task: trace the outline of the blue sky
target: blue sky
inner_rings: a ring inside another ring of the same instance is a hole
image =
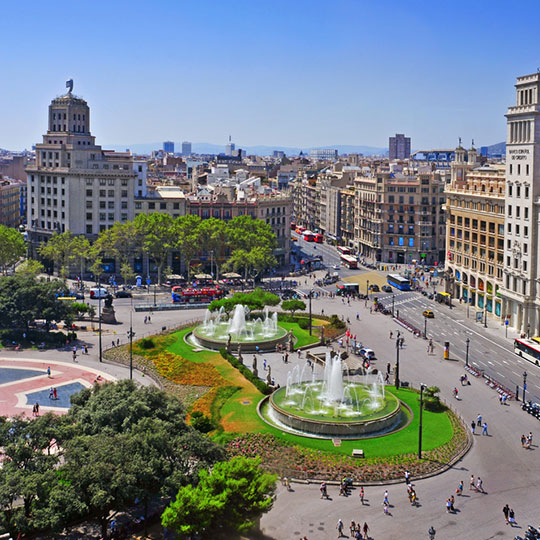
[[[291,0],[126,2],[97,0],[90,2],[3,2],[0,17],[0,40],[2,79],[0,86],[0,148],[26,149],[40,140],[46,128],[46,109],[51,99],[64,92],[66,78],[75,78],[74,92],[87,100],[92,109],[92,131],[99,144],[133,144],[166,140],[225,143],[230,132],[237,145],[266,145],[311,146],[341,144],[386,146],[390,135],[399,131],[411,136],[413,148],[454,146],[459,135],[468,144],[473,137],[477,144],[492,144],[505,139],[505,109],[514,102],[514,77],[534,72],[540,67],[540,34],[538,30],[540,2],[525,0],[515,3],[498,1],[346,1]]]

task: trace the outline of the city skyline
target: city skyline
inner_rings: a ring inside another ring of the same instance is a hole
[[[480,6],[458,1],[451,13],[436,5],[423,11],[423,2],[375,4],[341,1],[328,8],[323,2],[290,4],[234,2],[226,4],[207,2],[195,4],[164,2],[151,11],[143,2],[107,4],[107,17],[97,21],[86,16],[83,7],[66,3],[62,16],[62,38],[61,61],[52,61],[60,52],[56,28],[57,14],[43,5],[5,5],[1,42],[10,53],[4,60],[4,80],[9,81],[0,90],[0,147],[12,150],[29,149],[45,128],[40,112],[53,97],[63,93],[66,79],[75,79],[74,93],[83,97],[94,110],[94,131],[106,147],[131,145],[167,140],[206,141],[225,145],[230,133],[237,147],[258,145],[308,148],[332,145],[357,145],[387,147],[389,135],[403,132],[412,138],[414,148],[453,147],[460,135],[465,142],[474,138],[478,145],[492,145],[505,139],[505,111],[513,96],[508,82],[519,74],[536,72],[538,41],[533,22],[539,9],[534,2],[524,2],[531,16],[526,18],[507,10],[504,2],[492,2],[487,10]],[[501,49],[499,36],[519,20],[520,45],[509,40]],[[46,60],[36,62],[38,52],[44,51]],[[95,14],[106,4],[97,1]]]

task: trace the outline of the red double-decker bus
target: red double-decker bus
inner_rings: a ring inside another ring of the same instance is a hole
[[[314,234],[314,242],[322,244],[323,242],[323,235],[321,234]]]
[[[222,298],[225,294],[223,290],[218,287],[187,288],[178,287],[172,287],[172,303],[180,303],[199,304],[210,303],[212,300]]]
[[[315,240],[315,234],[312,232],[308,230],[307,230],[302,233],[303,235],[303,239],[308,242],[314,242]]]
[[[351,249],[345,246],[337,246],[337,248],[338,252],[342,255],[350,255],[351,253]]]

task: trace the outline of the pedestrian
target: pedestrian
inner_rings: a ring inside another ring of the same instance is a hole
[[[446,501],[446,509],[447,513],[450,513],[451,509],[451,502],[450,498],[447,498]]]
[[[527,437],[527,447],[530,448],[531,448],[532,444],[533,436],[532,432],[529,432],[528,436]]]
[[[460,481],[456,490],[456,494],[459,496],[461,496],[463,493],[463,481]]]
[[[36,405],[34,404],[32,408],[32,416],[35,417],[36,415]]]
[[[364,504],[364,490],[363,486],[361,486],[359,496],[361,501],[362,507]]]
[[[339,519],[337,524],[336,527],[338,531],[338,538],[340,538],[344,536],[343,531],[344,526],[342,521],[343,520]]]
[[[512,509],[510,509],[509,512],[509,517],[508,519],[511,526],[514,527],[512,526],[516,523],[514,510]]]
[[[359,314],[357,311],[356,315],[356,319],[359,320]]]
[[[152,316],[148,315],[148,324],[152,323],[151,322],[151,317]]]
[[[255,349],[256,347],[256,354],[259,354],[259,345],[256,345]]]
[[[476,424],[474,420],[471,423],[471,431],[473,435],[475,434]]]
[[[267,360],[265,359],[263,359],[263,370],[265,370],[266,372],[267,368]]]
[[[53,399],[56,400],[58,399],[57,390],[57,389],[55,386],[53,389]]]
[[[369,529],[367,522],[365,522],[363,526],[363,530],[364,536],[366,540],[368,539],[368,535]]]
[[[144,323],[146,326],[147,322],[147,316],[145,316],[144,319]]]
[[[120,343],[120,339],[118,338],[117,338],[117,345],[118,347]]]
[[[484,423],[482,425],[482,435],[490,436],[488,434],[487,427],[488,429],[488,427],[487,423],[484,420]]]
[[[510,509],[508,504],[506,504],[502,509],[505,519],[507,526],[509,523],[509,513]]]
[[[285,354],[285,363],[288,363],[289,356],[288,352],[286,353]]]
[[[475,479],[474,475],[471,475],[470,482],[470,490],[476,489],[475,488]]]
[[[385,383],[389,383],[389,379],[390,377],[389,373],[386,373],[385,378]]]
[[[406,484],[407,486],[410,485],[410,472],[407,470],[406,470],[404,475]]]
[[[327,488],[327,487],[325,482],[322,482],[320,486],[321,495],[321,499],[324,498],[328,499]]]
[[[287,490],[287,491],[291,491],[290,478],[286,477],[285,478],[285,483]]]
[[[76,362],[76,349],[75,347],[72,354],[73,362]]]
[[[383,500],[385,503],[389,505],[388,491],[386,489],[384,493],[384,498]]]
[[[451,502],[450,508],[452,513],[455,513],[455,509],[454,506],[455,500],[453,494],[450,498],[450,502]]]
[[[393,333],[391,330],[389,334],[389,339],[392,339],[393,335]]]
[[[36,402],[35,407],[36,412],[36,416],[39,416],[39,404],[40,403]]]
[[[385,501],[383,501],[383,510],[385,515],[388,515],[389,511],[389,506],[387,502]]]
[[[87,355],[88,355],[88,346],[86,345],[84,345],[84,354]]]
[[[48,378],[51,378],[51,369],[49,365],[47,369],[47,374]]]
[[[522,433],[521,440],[521,444],[522,448],[525,448],[527,443],[527,437],[523,434]]]
[[[480,477],[477,478],[476,487],[476,491],[484,493],[483,484],[483,482]]]
[[[480,414],[478,414],[477,419],[477,425],[480,427],[482,424],[482,415]]]
[[[51,387],[49,391],[49,399],[52,400],[54,396],[53,388]]]
[[[354,534],[356,531],[356,524],[353,519],[352,521],[351,519],[351,523],[349,528],[350,530],[350,537],[353,538],[354,538]]]
[[[454,394],[454,398],[457,399],[458,399],[458,390],[455,386],[454,388],[453,393]]]

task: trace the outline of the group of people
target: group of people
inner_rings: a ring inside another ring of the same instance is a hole
[[[482,415],[479,414],[476,421],[473,420],[471,423],[471,431],[474,436],[475,434],[476,428],[480,429],[481,427],[481,434],[484,435],[489,436],[488,431],[488,426],[486,421],[482,422]]]
[[[478,477],[475,483],[475,479],[474,474],[471,474],[470,481],[470,485],[469,490],[473,490],[477,492],[485,493],[483,486],[483,482],[481,478],[482,477]]]
[[[522,434],[521,438],[521,442],[522,448],[530,449],[532,445],[533,436],[531,431],[529,434],[527,435]]]
[[[349,537],[355,539],[368,539],[369,527],[366,521],[362,526],[360,522],[357,523],[352,519],[349,527],[350,535]],[[339,519],[336,528],[338,532],[338,538],[345,537],[343,520]],[[305,536],[302,540],[307,540]]]
[[[49,391],[49,399],[52,400],[56,400],[58,399],[57,388],[55,387],[51,387]]]

